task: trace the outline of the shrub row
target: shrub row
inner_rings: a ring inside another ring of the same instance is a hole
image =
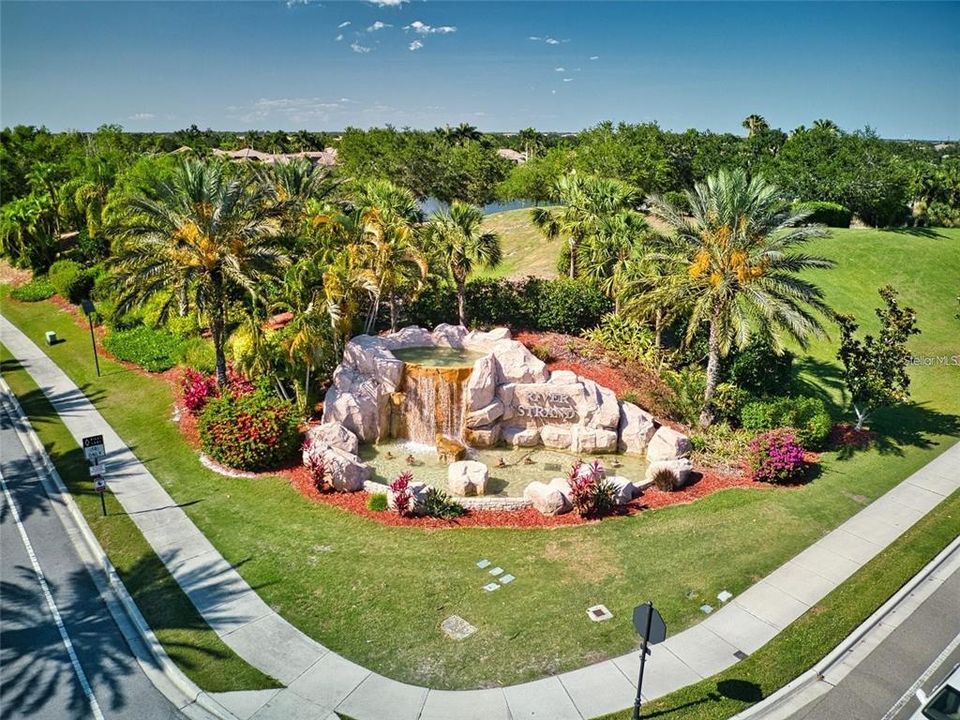
[[[79,304],[81,300],[89,298],[96,276],[96,271],[92,269],[86,269],[78,263],[70,260],[58,260],[51,265],[47,276],[50,284],[57,293],[74,304]]]
[[[12,290],[11,297],[16,300],[24,302],[36,302],[44,300],[50,297],[56,292],[53,286],[49,281],[46,276],[37,276],[29,282]]]
[[[590,283],[566,278],[548,279],[530,277],[519,281],[500,279],[475,279],[466,284],[466,309],[471,325],[479,327],[501,326],[576,334],[585,329],[597,326],[604,315],[612,310],[612,302]],[[431,327],[443,322],[456,321],[456,302],[454,289],[445,284],[437,284],[426,289],[405,310],[403,323]]]
[[[746,403],[741,410],[740,417],[743,428],[753,431],[760,431],[786,427],[793,428],[797,439],[803,446],[812,449],[822,446],[829,435],[832,425],[832,420],[823,400],[813,397],[783,397],[769,400],[760,400]]]
[[[811,215],[804,221],[811,224],[823,224],[829,227],[849,228],[853,214],[850,209],[838,203],[825,201],[806,201],[795,203],[793,207],[794,211],[810,211]]]

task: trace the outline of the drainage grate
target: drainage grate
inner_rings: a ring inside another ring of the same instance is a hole
[[[749,656],[741,650],[737,650],[734,654],[735,657],[739,660],[744,660]]]

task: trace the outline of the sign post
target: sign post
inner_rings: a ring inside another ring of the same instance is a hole
[[[100,495],[102,514],[106,517],[105,494],[107,487],[105,476],[106,468],[102,461],[105,456],[104,440],[102,435],[83,437],[82,442],[84,454],[90,465],[89,472],[94,481],[94,490]]]
[[[93,323],[93,317],[95,310],[93,303],[88,299],[81,301],[81,305],[84,312],[88,319],[89,324],[90,334],[97,375],[99,378],[101,375],[99,365],[98,352],[96,346]]]
[[[648,601],[634,608],[633,618],[635,630],[643,638],[641,653],[637,692],[633,709],[632,720],[640,720],[641,705],[642,699],[641,695],[646,656],[650,652],[648,646],[663,642],[666,638],[666,626],[660,613],[653,607],[652,602]]]

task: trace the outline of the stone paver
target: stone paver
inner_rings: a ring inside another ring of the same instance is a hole
[[[577,720],[630,706],[640,657],[636,652],[559,676],[499,689],[457,692],[429,690],[386,679],[330,651],[301,633],[271,610],[215,549],[70,380],[39,347],[1,316],[0,329],[4,342],[49,399],[75,438],[102,433],[107,447],[112,490],[210,626],[247,662],[289,686],[278,691],[213,694],[244,720],[333,720],[335,709],[358,720],[372,720],[385,717],[418,720],[519,720],[530,719]],[[859,568],[960,485],[960,447],[959,443],[756,585],[736,597],[699,624],[652,648],[644,680],[644,699],[652,699],[726,669],[738,661],[735,651],[753,652]]]

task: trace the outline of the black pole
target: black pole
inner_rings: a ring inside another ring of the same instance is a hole
[[[648,640],[651,628],[653,610],[652,603],[648,601],[646,604],[649,608],[647,619],[646,628],[641,649],[641,656],[637,692],[633,709],[632,720],[640,720],[641,716],[640,712],[641,708],[641,692],[646,658],[648,651]]]
[[[93,323],[92,318],[92,314],[88,314],[89,327],[90,331],[91,340],[95,361],[97,376],[100,377],[100,371],[98,358],[98,354],[96,346],[95,339]]]
[[[101,501],[102,511],[103,517],[107,515],[106,511],[105,502],[105,491],[101,491],[100,493]]]

